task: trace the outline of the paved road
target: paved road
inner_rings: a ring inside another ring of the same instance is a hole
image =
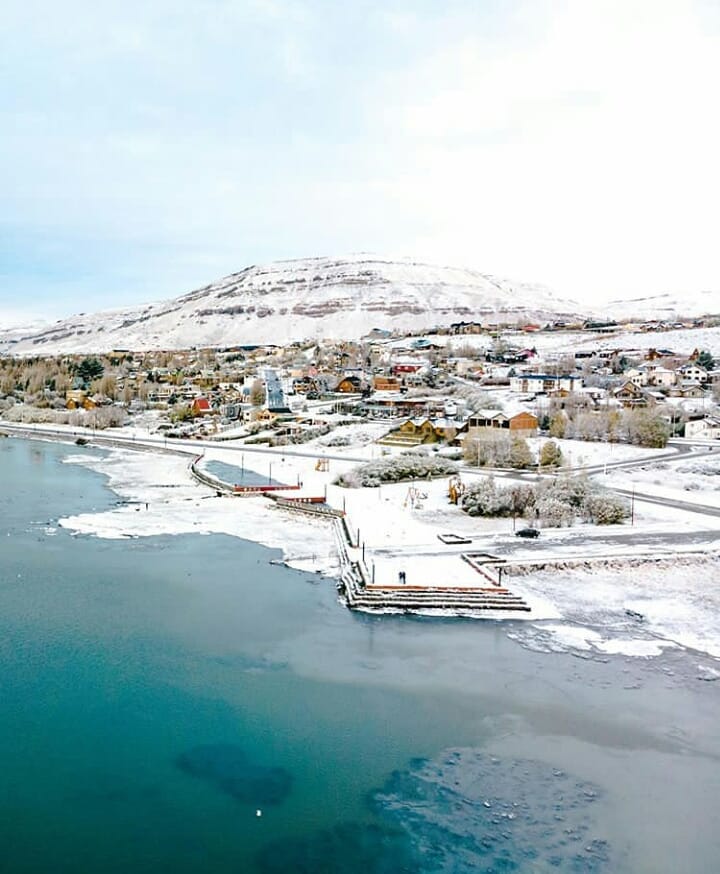
[[[313,458],[320,456],[332,460],[362,463],[369,461],[367,457],[328,452],[324,447],[305,449],[289,446],[271,448],[259,445],[249,445],[227,441],[195,440],[147,436],[140,438],[131,435],[121,434],[108,435],[85,428],[79,428],[72,431],[15,423],[7,423],[3,421],[0,425],[0,431],[41,437],[46,436],[66,440],[81,436],[97,444],[123,445],[131,448],[143,445],[192,450],[200,454],[206,447],[246,453],[275,454],[279,452],[288,457],[294,456]],[[618,469],[650,464],[660,461],[675,461],[711,455],[720,455],[720,448],[682,444],[677,451],[648,458],[635,459],[608,464],[607,469]],[[538,479],[537,470],[521,471],[461,466],[460,471],[466,473],[492,473],[495,477],[515,479]],[[606,464],[573,469],[572,472],[585,472],[591,475],[605,472]],[[541,477],[554,476],[555,472],[539,474]]]
[[[306,458],[316,458],[320,456],[333,460],[360,463],[368,461],[367,457],[336,454],[319,449],[307,450],[291,447],[274,448],[242,444],[230,446],[227,442],[199,441],[144,436],[140,439],[132,436],[115,434],[108,436],[94,433],[88,429],[81,429],[71,432],[62,429],[40,428],[29,425],[1,422],[0,430],[10,433],[40,437],[52,437],[67,440],[77,436],[84,436],[94,444],[135,449],[144,447],[161,449],[187,454],[191,453],[200,454],[205,448],[214,448],[244,453],[255,453],[276,455],[280,452],[287,457],[296,456]],[[635,500],[647,502],[713,517],[720,517],[720,510],[715,507],[635,492]],[[652,463],[661,459],[666,461],[700,457],[719,453],[712,448],[697,449],[688,444],[684,444],[680,451],[637,461],[619,462],[613,467],[618,468]],[[509,471],[505,470],[495,471],[484,469],[483,472],[514,479],[539,479],[537,472]],[[631,498],[633,493],[623,489],[614,489],[618,493]],[[462,472],[478,472],[478,468],[462,468]],[[604,466],[598,466],[597,473],[604,470]]]
[[[29,425],[22,425],[0,422],[0,430],[8,433],[39,438],[46,437],[71,441],[79,436],[85,438],[93,444],[100,446],[104,445],[135,449],[145,446],[152,448],[156,447],[179,452],[201,454],[204,450],[211,448],[244,453],[253,453],[316,458],[320,456],[334,460],[357,462],[367,462],[367,457],[334,454],[318,448],[304,450],[288,446],[273,448],[257,445],[233,444],[226,441],[192,440],[147,436],[140,438],[123,434],[114,434],[110,436],[94,432],[90,429],[77,429],[72,431],[48,428],[39,428]]]
[[[521,552],[524,558],[529,558],[529,551],[534,555],[551,554],[556,557],[567,549],[577,550],[575,556],[586,555],[590,558],[595,554],[604,553],[601,548],[608,547],[608,552],[631,549],[640,552],[648,552],[654,549],[671,551],[675,545],[720,546],[720,531],[706,530],[677,532],[672,530],[649,533],[633,530],[594,536],[579,529],[571,533],[566,530],[561,537],[553,537],[552,533],[544,531],[537,540],[529,541],[510,534],[494,534],[472,537],[472,544],[454,546],[438,544],[413,545],[402,548],[377,548],[372,551],[378,555],[401,555],[405,552],[417,556],[444,556],[471,551],[486,551],[507,558]],[[589,546],[593,547],[592,551],[586,551]]]
[[[614,492],[623,496],[639,501],[666,506],[677,509],[711,516],[720,517],[720,508],[709,505],[705,505],[693,502],[680,500],[641,493],[634,491],[623,489],[613,488]]]
[[[720,456],[720,446],[716,448],[703,445],[678,444],[674,450],[653,456],[647,456],[639,458],[571,468],[569,470],[575,473],[584,473],[591,476],[605,473],[614,470],[628,469],[650,465],[660,462],[674,462],[714,455]],[[556,472],[549,472],[545,471],[540,473],[536,470],[516,470],[483,468],[482,472],[491,472],[497,477],[516,479],[527,479],[536,480],[540,477],[556,476]],[[478,473],[479,468],[463,465],[461,471],[467,473]]]

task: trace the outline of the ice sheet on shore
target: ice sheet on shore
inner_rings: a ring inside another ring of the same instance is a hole
[[[543,571],[506,580],[511,590],[525,598],[533,611],[514,617],[507,633],[525,646],[546,651],[559,651],[590,655],[657,656],[670,647],[679,646],[720,658],[720,560],[695,556],[645,566]],[[327,520],[296,516],[279,509],[264,497],[242,498],[216,497],[211,490],[196,484],[188,474],[188,456],[114,449],[103,455],[84,453],[67,457],[66,462],[85,465],[108,477],[108,485],[125,503],[101,513],[86,513],[59,520],[63,527],[77,533],[113,539],[190,533],[231,535],[281,549],[288,564],[299,569],[337,574],[338,563],[332,529]],[[394,583],[400,565],[414,580],[427,578],[431,562],[421,553],[440,530],[469,530],[474,521],[446,505],[444,481],[422,484],[428,495],[427,507],[419,512],[406,505],[407,485],[360,490],[340,495],[337,486],[326,487],[336,506],[347,504],[351,519],[362,526],[362,538],[368,540],[371,558],[377,562],[377,575]],[[313,459],[287,459],[274,457],[272,470],[291,482],[298,471],[314,493],[322,493],[323,482],[313,469]],[[476,577],[456,554],[434,559],[433,582],[442,579],[448,584],[472,584]],[[497,535],[508,520],[491,520],[492,524],[482,534]],[[268,465],[267,456],[247,456],[246,465]],[[563,538],[573,529],[553,533],[560,555]],[[584,551],[597,552],[589,532]],[[212,450],[207,457],[227,458],[224,451]],[[642,616],[640,623],[626,611]]]
[[[510,635],[524,645],[536,650],[615,654],[640,657],[656,656],[668,648],[680,647],[704,653],[720,660],[720,558],[710,555],[687,557],[628,568],[617,567],[560,571],[541,571],[523,578],[513,585],[519,594],[540,592],[558,606],[564,618],[564,623],[539,623],[511,629]]]
[[[237,498],[216,496],[190,479],[187,472],[188,459],[181,456],[116,450],[104,456],[80,455],[67,457],[67,463],[81,464],[107,476],[109,487],[127,503],[102,513],[88,513],[62,518],[58,524],[77,533],[111,539],[164,535],[194,534],[225,534],[257,542],[269,547],[282,549],[286,561],[295,568],[333,573],[338,566],[331,528],[325,520],[296,517],[280,510],[264,497]]]

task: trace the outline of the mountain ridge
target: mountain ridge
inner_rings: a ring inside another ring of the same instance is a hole
[[[377,327],[401,332],[421,331],[465,321],[497,322],[511,324],[604,317],[614,319],[669,319],[720,312],[720,295],[709,292],[681,295],[668,293],[608,302],[591,308],[560,296],[544,285],[509,280],[468,268],[434,264],[411,258],[389,258],[364,252],[342,257],[323,256],[254,264],[177,297],[134,306],[74,315],[44,326],[0,328],[0,350],[29,354],[99,353],[117,349],[147,350],[261,344],[283,345],[298,340],[357,339]]]
[[[462,321],[495,321],[518,323],[562,317],[582,318],[585,313],[580,305],[539,284],[516,282],[467,268],[437,265],[410,258],[393,259],[362,253],[350,256],[305,258],[252,265],[178,297],[147,304],[72,316],[12,342],[13,351],[25,353],[107,352],[114,348],[161,349],[265,343],[283,344],[304,339],[357,339],[376,327],[402,331],[421,330]]]

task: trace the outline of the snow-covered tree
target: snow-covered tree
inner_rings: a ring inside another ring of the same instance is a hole
[[[542,447],[539,458],[539,462],[542,467],[558,467],[562,464],[563,458],[563,454],[559,445],[554,440],[549,440]]]
[[[377,460],[358,466],[338,476],[334,481],[336,485],[352,488],[365,487],[375,487],[387,483],[454,475],[459,470],[453,461],[438,455],[429,456],[416,450],[396,457]]]

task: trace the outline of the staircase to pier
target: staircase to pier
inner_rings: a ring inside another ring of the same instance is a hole
[[[448,615],[480,615],[488,611],[498,611],[514,613],[529,612],[530,608],[521,597],[500,586],[492,585],[473,587],[417,586],[402,585],[396,586],[380,586],[372,583],[367,568],[362,561],[354,560],[350,553],[352,543],[349,526],[344,518],[334,518],[334,528],[341,569],[340,588],[348,607],[361,611],[384,613],[391,612]]]

